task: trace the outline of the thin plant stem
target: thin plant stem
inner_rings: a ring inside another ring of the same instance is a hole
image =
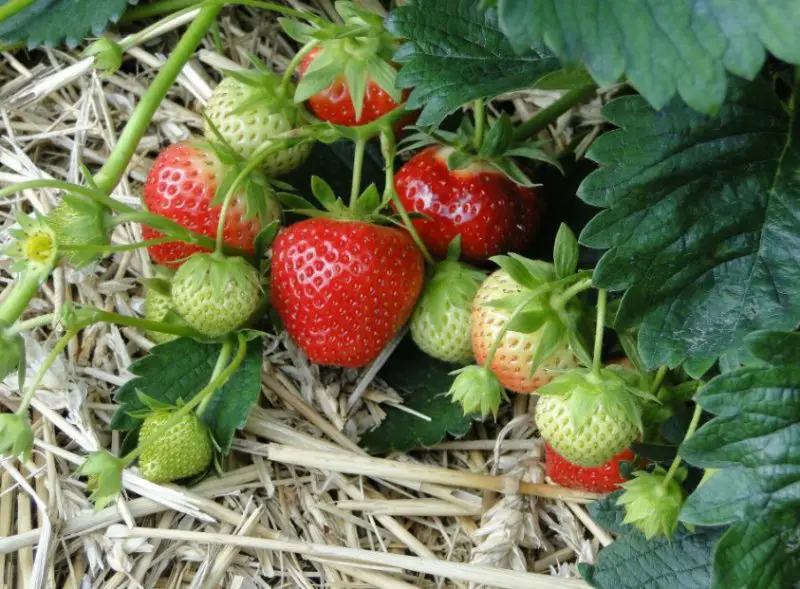
[[[668,369],[666,365],[659,368],[655,376],[649,392],[654,395],[658,392],[661,387],[665,377]]]
[[[599,375],[602,363],[602,347],[607,305],[607,293],[605,289],[599,289],[598,293],[597,312],[597,321],[595,333],[592,368],[592,374]]]
[[[546,108],[543,109],[527,121],[516,128],[513,136],[515,140],[520,141],[527,139],[534,136],[554,120],[576,105],[587,100],[595,94],[597,87],[593,84],[589,84],[568,91],[555,102]]]
[[[560,295],[554,299],[553,304],[554,307],[563,308],[567,301],[580,293],[590,289],[592,285],[591,277],[577,282],[568,288]]]
[[[77,311],[80,313],[80,317],[74,326],[79,329],[95,323],[102,322],[136,328],[145,331],[155,331],[179,336],[180,337],[198,337],[198,332],[186,325],[161,322],[116,313],[94,308],[81,308]]]
[[[474,103],[474,108],[475,130],[473,138],[474,149],[479,150],[483,142],[486,118],[485,113],[485,104],[483,99],[476,99]]]
[[[203,0],[162,0],[159,2],[139,5],[131,8],[125,12],[119,22],[127,23],[143,19],[176,12],[183,9],[195,7],[204,3]]]
[[[38,290],[46,273],[39,271],[33,271],[29,268],[24,270],[22,274],[12,287],[8,287],[12,289],[8,296],[4,299],[0,305],[0,326],[9,326],[16,322],[25,310],[31,300]]]
[[[11,335],[28,331],[50,324],[57,318],[57,315],[53,313],[47,313],[49,314],[40,315],[24,321],[19,321],[5,331],[6,334]]]
[[[22,398],[20,406],[16,413],[21,415],[25,413],[29,407],[36,390],[47,372],[60,353],[63,352],[69,343],[77,334],[80,328],[74,328],[69,330],[56,344],[46,357],[38,371],[31,386],[27,388]]]
[[[37,0],[11,0],[0,7],[0,23],[12,17],[21,12]]]
[[[354,207],[360,192],[362,173],[366,144],[366,140],[360,138],[355,141],[355,146],[352,177],[350,197],[349,205],[352,210]]]
[[[279,88],[279,96],[285,97],[288,88],[291,82],[294,73],[301,63],[305,56],[313,50],[320,42],[316,40],[312,40],[304,46],[296,53],[287,66],[282,78]]]
[[[699,426],[699,422],[702,412],[702,407],[696,402],[692,418],[683,439],[684,442],[690,438],[695,432]],[[665,477],[661,484],[664,489],[674,476],[682,460],[679,453],[673,460]]]
[[[128,213],[136,211],[133,208],[96,190],[68,182],[56,180],[43,179],[37,180],[27,181],[15,184],[0,190],[0,200],[7,197],[25,190],[40,189],[54,189],[72,193],[89,198],[95,201],[99,204],[105,206],[114,211],[121,213]]]
[[[175,239],[166,235],[165,237],[157,238],[129,244],[105,245],[91,245],[69,246],[63,246],[59,249],[65,252],[98,253],[114,253],[132,251],[171,242]]]
[[[237,337],[238,348],[236,354],[228,366],[215,378],[211,379],[209,383],[189,401],[174,412],[166,422],[145,440],[141,441],[135,449],[131,451],[122,458],[123,465],[128,466],[140,455],[142,451],[152,444],[157,442],[169,429],[175,425],[186,415],[214,394],[219,388],[223,386],[239,367],[244,359],[247,348],[247,342],[245,336],[240,333]],[[220,351],[220,356],[230,353],[231,344],[229,339],[225,343]]]
[[[223,346],[218,357],[210,379],[211,382],[215,381],[226,367],[230,359],[232,348],[230,344],[230,339],[228,339]],[[202,416],[207,408],[212,396],[213,395],[208,395],[199,405],[196,412],[198,416]]]

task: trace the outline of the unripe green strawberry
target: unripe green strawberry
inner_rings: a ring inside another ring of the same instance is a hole
[[[174,311],[169,289],[169,284],[165,281],[158,281],[164,283],[164,289],[154,285],[148,285],[145,298],[145,315],[148,320],[159,322],[166,322],[169,318],[170,312]],[[147,332],[148,337],[157,344],[163,344],[175,340],[179,336],[162,332],[152,330]]]
[[[214,129],[243,159],[249,159],[258,147],[266,141],[297,127],[300,122],[299,108],[291,99],[278,96],[279,78],[266,73],[241,72],[235,77],[225,78],[214,90],[205,111],[206,117],[205,137],[212,141],[219,139]],[[314,147],[311,141],[287,148],[269,156],[261,165],[266,176],[274,177],[288,173],[303,163]],[[287,90],[287,96],[292,96],[294,88]]]
[[[541,436],[561,455],[574,464],[585,467],[595,467],[603,464],[634,442],[642,430],[640,399],[653,398],[647,392],[636,388],[636,375],[618,366],[610,366],[595,374],[588,369],[578,368],[561,375],[548,384],[538,389],[539,397],[535,412],[535,420]]]
[[[68,251],[69,247],[93,245],[108,245],[110,241],[110,228],[107,223],[108,213],[104,208],[92,201],[87,202],[73,197],[62,202],[45,217],[46,223],[55,233],[59,251],[65,259],[77,267],[83,266],[98,258],[100,254],[95,252]]]
[[[471,313],[473,300],[480,284],[485,277],[483,273],[463,263],[451,259],[437,264],[432,278],[420,297],[410,322],[410,332],[413,340],[422,351],[435,358],[446,362],[466,364],[473,362],[471,332]]]
[[[208,337],[219,337],[234,331],[243,325],[254,313],[258,307],[261,296],[258,271],[241,257],[227,257],[217,254],[198,253],[189,258],[177,271],[172,281],[171,290],[172,301],[176,310],[190,326]]]
[[[685,468],[679,468],[671,478],[667,481],[667,471],[657,465],[653,472],[641,471],[634,472],[634,479],[622,484],[624,491],[616,503],[624,506],[626,515],[623,523],[630,523],[636,527],[649,539],[657,535],[671,537],[676,530],[680,513],[686,495],[680,483],[684,480],[687,473]]]
[[[162,435],[155,439],[150,440],[175,414],[171,411],[159,410],[145,418],[139,433],[139,444],[146,444],[139,457],[139,469],[142,476],[152,482],[161,483],[169,482],[197,475],[206,470],[211,462],[213,454],[213,445],[208,431],[196,414],[190,412],[182,417]]]

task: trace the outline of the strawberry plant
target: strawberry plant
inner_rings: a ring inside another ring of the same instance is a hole
[[[16,373],[20,392],[13,413],[0,414],[0,453],[25,461],[41,441],[30,421],[31,406],[48,369],[82,330],[100,322],[135,328],[157,345],[128,366],[133,378],[117,390],[111,427],[126,435],[121,450],[88,452],[78,470],[98,507],[114,500],[123,489],[123,471],[132,467],[153,483],[193,483],[225,468],[235,437],[262,398],[264,337],[303,365],[299,371],[359,378],[358,393],[333,402],[352,410],[376,375],[401,396],[404,408],[390,407],[379,427],[359,434],[361,447],[373,453],[403,452],[499,426],[526,424],[543,443],[549,494],[570,488],[608,494],[589,509],[594,521],[616,536],[579,572],[596,588],[685,587],[780,589],[800,584],[800,333],[800,69],[800,4],[792,0],[691,1],[410,0],[392,8],[385,19],[353,2],[336,2],[333,20],[275,3],[207,1],[172,9],[159,2],[134,9],[128,15],[194,17],[137,105],[100,168],[80,166],[81,182],[41,178],[0,188],[0,199],[39,188],[58,191],[59,203],[47,214],[19,212],[4,254],[16,278],[0,298],[0,380]],[[248,70],[222,72],[203,113],[202,136],[166,145],[155,157],[135,207],[115,195],[159,106],[227,3],[281,14],[280,25],[294,43],[292,56],[278,73],[256,59]],[[107,255],[143,249],[159,269],[143,281],[144,317],[67,300],[56,313],[25,316],[36,294],[59,266],[86,268]],[[0,1],[0,39],[5,43],[74,43],[119,19],[127,2]],[[563,130],[566,114],[589,103],[598,108],[595,130],[558,143],[545,140],[545,130]],[[111,74],[144,31],[127,41],[98,40],[86,51],[95,68]],[[25,333],[54,324],[59,337],[33,375],[26,374]],[[558,92],[531,117],[515,111],[509,93],[538,89]],[[144,241],[120,245],[111,239],[117,227],[140,224]],[[333,440],[361,427],[355,420],[324,431]],[[309,400],[280,389],[302,414]],[[564,173],[569,195],[547,180]]]

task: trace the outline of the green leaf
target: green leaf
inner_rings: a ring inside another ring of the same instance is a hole
[[[480,98],[492,98],[507,92],[530,87],[542,76],[560,68],[558,61],[547,50],[529,50],[517,55],[500,29],[495,9],[481,10],[474,0],[416,0],[392,11],[386,22],[387,28],[397,36],[408,40],[397,53],[394,60],[405,64],[399,73],[397,82],[400,87],[413,88],[408,100],[408,106],[412,109],[422,108],[418,124],[422,126],[436,125],[450,112],[471,101]]]
[[[800,333],[759,332],[745,339],[750,352],[760,356],[783,345],[792,352],[778,354],[772,360],[726,372],[710,381],[697,396],[697,403],[716,416],[680,446],[681,457],[697,467],[721,469],[696,489],[686,502],[681,517],[684,522],[701,525],[733,524],[715,553],[715,587],[787,587],[800,580],[800,561],[797,556],[797,531],[800,508],[800,364],[796,361],[800,346]]]
[[[471,427],[472,417],[464,416],[460,406],[446,395],[455,377],[450,374],[457,366],[438,361],[421,352],[408,337],[403,340],[382,370],[380,376],[403,396],[404,406],[431,417],[431,422],[398,409],[388,408],[385,420],[375,429],[365,433],[361,439],[361,444],[369,453],[403,452],[416,448],[431,446],[439,442],[448,434],[457,437],[465,435]]]
[[[617,504],[617,501],[622,494],[622,490],[618,490],[605,495],[600,499],[588,505],[588,509],[594,521],[600,526],[611,533],[622,534],[635,531],[629,524],[622,523],[625,517],[625,512],[623,507]]]
[[[577,269],[579,253],[578,241],[570,228],[566,224],[562,223],[556,236],[554,247],[554,264],[556,269],[556,273],[559,278],[563,278],[574,274]]]
[[[672,0],[668,2],[653,2],[649,0],[500,0],[498,8],[500,25],[518,51],[544,44],[560,58],[574,64],[584,64],[599,86],[607,86],[617,82],[623,76],[656,108],[662,108],[676,93],[694,109],[709,113],[717,112],[723,102],[729,80],[726,71],[752,80],[763,66],[767,49],[783,61],[800,64],[800,38],[793,23],[800,22],[800,4],[794,0],[740,0],[732,2],[712,0]]]
[[[116,22],[125,10],[129,0],[38,0],[20,13],[0,23],[0,40],[6,43],[25,41],[30,48],[45,45],[52,46],[65,41],[71,47],[75,46],[89,35],[99,36],[111,22]],[[0,1],[0,6],[6,4],[9,0]]]
[[[478,153],[478,157],[489,158],[503,155],[507,151],[511,144],[513,133],[513,127],[510,117],[504,113],[491,127],[484,139]]]
[[[713,549],[721,534],[720,530],[706,529],[691,533],[681,528],[671,540],[663,537],[658,537],[648,541],[640,533],[633,531],[622,536],[599,553],[597,564],[581,571],[587,581],[600,589],[696,589],[709,587],[711,582],[711,569]]]
[[[188,401],[209,383],[222,344],[207,344],[184,338],[154,347],[150,354],[132,364],[128,370],[136,376],[120,388],[115,397],[120,406],[112,418],[112,429],[131,430],[138,428],[142,420],[128,414],[146,409],[146,405],[139,399],[138,391],[155,400],[172,405],[176,404],[178,400]],[[224,455],[229,451],[235,431],[243,427],[252,406],[258,398],[261,389],[262,343],[260,337],[250,341],[243,363],[223,387],[213,394],[202,417]]]
[[[606,166],[585,178],[578,195],[589,204],[605,208],[582,231],[581,242],[593,248],[608,248],[594,272],[595,285],[611,290],[627,289],[615,322],[619,329],[641,324],[638,349],[650,370],[664,364],[674,366],[691,357],[690,374],[697,377],[723,353],[738,349],[745,334],[760,329],[792,330],[800,321],[800,265],[796,264],[800,243],[800,180],[800,145],[790,140],[799,129],[793,115],[788,115],[766,82],[735,86],[717,118],[706,117],[675,101],[657,113],[640,97],[625,97],[608,104],[603,114],[621,129],[605,134],[593,144],[588,156]]]

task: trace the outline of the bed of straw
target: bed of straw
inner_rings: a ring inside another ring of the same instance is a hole
[[[137,330],[101,324],[85,329],[51,368],[34,401],[35,452],[29,462],[0,461],[0,586],[26,588],[315,588],[505,587],[522,589],[588,587],[577,574],[576,563],[593,563],[600,548],[614,540],[589,517],[582,494],[548,493],[542,463],[543,449],[531,417],[533,397],[516,396],[496,421],[476,424],[469,436],[405,454],[369,458],[357,445],[359,433],[380,423],[386,406],[402,404],[401,397],[369,372],[313,367],[283,335],[268,338],[263,366],[262,396],[224,464],[225,477],[210,478],[192,488],[156,485],[140,478],[133,467],[124,476],[124,497],[99,512],[88,501],[84,481],[73,474],[87,453],[100,447],[118,451],[121,436],[109,429],[116,389],[131,377],[126,367],[154,345]],[[137,103],[192,13],[153,31],[148,40],[127,52],[121,71],[102,78],[76,47],[0,53],[0,186],[46,177],[81,183],[81,163],[95,170],[104,160]],[[114,197],[135,206],[152,159],[163,146],[202,133],[201,111],[224,68],[246,67],[252,53],[281,73],[294,49],[269,13],[241,7],[224,10],[215,35],[209,35],[160,107]],[[24,318],[52,312],[71,300],[126,314],[143,313],[141,278],[153,273],[147,253],[142,250],[114,255],[82,271],[61,266],[33,300]],[[565,114],[542,135],[556,152],[581,134],[580,155],[600,130],[600,100]],[[37,189],[0,203],[0,244],[6,241],[16,210],[48,212],[61,196],[58,192]],[[558,97],[558,92],[532,91],[502,97],[494,104],[511,103],[518,119],[526,119]],[[33,374],[62,330],[57,324],[27,333],[28,374]],[[0,410],[15,409],[19,393],[15,375],[0,383]],[[139,226],[118,227],[112,241],[123,244],[142,240]],[[289,5],[335,17],[331,1],[315,0],[308,5],[288,0]],[[9,260],[0,258],[0,291],[13,282]],[[138,23],[114,28],[121,37],[143,26]]]

